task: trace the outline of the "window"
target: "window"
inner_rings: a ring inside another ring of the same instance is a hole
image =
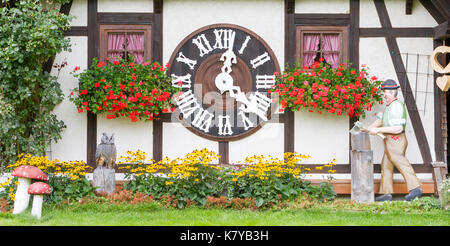
[[[112,61],[122,58],[130,62],[141,64],[151,59],[151,25],[100,25],[100,60],[107,60],[108,58]],[[133,61],[130,57],[134,57]]]
[[[338,67],[340,63],[342,63],[348,59],[347,51],[348,49],[348,34],[347,27],[343,26],[297,26],[296,45],[296,60],[302,59],[302,66],[310,66],[321,58],[323,58],[325,62],[329,64],[334,68]]]

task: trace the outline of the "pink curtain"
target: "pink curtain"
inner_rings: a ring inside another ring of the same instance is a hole
[[[128,41],[127,50],[140,50],[140,52],[133,51],[129,52],[130,55],[134,55],[134,63],[141,64],[144,62],[144,36],[141,32],[141,34],[129,34],[127,35]]]
[[[125,37],[124,34],[109,34],[108,37],[108,50],[123,50],[124,48]],[[109,52],[108,55],[112,62],[113,61],[117,60],[119,57],[123,57],[123,53],[121,52]]]
[[[305,35],[304,36],[304,45],[303,50],[306,51],[316,51],[318,50],[318,46],[320,39],[320,35],[318,34],[307,34]],[[304,66],[311,66],[314,62],[314,58],[316,57],[316,53],[306,53],[304,52],[303,58],[303,62]]]
[[[323,41],[322,39],[323,46],[322,50],[324,51],[323,54],[325,60],[334,68],[338,67],[340,59],[339,58],[339,53],[328,53],[325,51],[339,51],[340,49],[340,44],[339,35],[333,34],[331,35],[323,35]]]

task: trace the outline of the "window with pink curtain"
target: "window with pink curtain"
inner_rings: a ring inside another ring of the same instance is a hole
[[[125,50],[124,48],[125,40],[125,34],[115,34],[111,33],[109,34],[108,35],[108,57],[112,60],[110,61],[114,61],[120,58],[123,58]]]
[[[336,68],[339,66],[340,60],[340,48],[341,48],[339,35],[335,34],[325,34],[323,35],[322,36],[322,43],[323,45],[322,50],[324,59],[333,67],[331,68]]]
[[[315,57],[316,57],[319,50],[320,34],[305,34],[304,37],[304,47],[303,62],[304,66],[311,66],[314,62]]]
[[[130,56],[134,56],[133,63],[143,63],[145,58],[144,59],[145,38],[144,33],[109,33],[108,38],[107,57],[112,61],[122,58],[129,59]]]
[[[129,55],[134,56],[134,63],[142,64],[144,61],[144,36],[145,35],[137,33],[139,34],[128,34],[127,37],[128,42],[127,43],[127,50],[129,50]]]
[[[340,62],[341,44],[341,39],[339,34],[333,33],[304,33],[303,38],[303,52],[302,57],[304,66],[310,66],[316,61],[320,58],[324,58],[325,62],[329,64],[334,68],[338,67]]]

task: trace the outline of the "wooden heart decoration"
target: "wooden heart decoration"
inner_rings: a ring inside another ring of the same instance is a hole
[[[435,71],[442,74],[450,73],[450,64],[447,64],[445,68],[442,66],[438,60],[438,55],[441,54],[445,55],[446,53],[450,53],[450,47],[448,46],[440,46],[435,49],[430,57],[430,64],[434,71]]]
[[[450,87],[450,76],[446,75],[439,77],[436,79],[436,82],[439,88],[443,91],[448,91],[448,90]]]

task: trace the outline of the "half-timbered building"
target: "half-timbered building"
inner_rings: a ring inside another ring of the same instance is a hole
[[[241,79],[258,75],[261,87],[270,82],[270,75],[299,60],[308,65],[317,53],[322,55],[334,64],[349,61],[356,67],[366,66],[370,73],[382,79],[393,79],[401,85],[400,99],[405,102],[408,114],[406,132],[409,143],[406,154],[421,181],[425,193],[434,193],[436,189],[436,168],[445,171],[447,163],[447,116],[448,96],[436,86],[436,73],[430,68],[429,59],[435,47],[450,43],[449,29],[450,3],[445,0],[269,0],[228,0],[220,1],[198,0],[74,0],[60,7],[61,12],[75,16],[66,35],[71,41],[72,51],[57,54],[54,63],[68,62],[68,68],[59,73],[59,83],[67,96],[79,83],[70,73],[74,67],[88,68],[95,56],[102,59],[117,53],[135,54],[135,62],[157,61],[162,64],[171,63],[171,73],[179,79],[197,62],[196,72],[189,75],[190,83],[216,75],[208,75],[208,68],[222,65],[204,62],[218,57],[214,47],[224,47],[227,43],[214,44],[214,35],[228,35],[224,30],[230,28],[236,31],[235,48],[243,52],[233,71],[242,71]],[[231,164],[243,161],[245,157],[260,154],[282,158],[284,152],[299,152],[313,156],[303,164],[312,166],[312,171],[306,178],[316,181],[326,179],[327,172],[313,168],[337,158],[333,182],[337,193],[350,194],[350,139],[349,130],[357,119],[342,115],[317,114],[306,111],[273,113],[270,119],[249,132],[237,129],[232,139],[220,136],[227,130],[228,117],[220,117],[223,128],[214,133],[201,133],[202,122],[197,122],[197,129],[170,114],[164,114],[161,119],[150,122],[132,122],[127,119],[107,119],[102,115],[79,113],[69,100],[65,99],[54,111],[67,125],[60,141],[51,145],[49,156],[64,160],[84,160],[93,166],[96,147],[103,132],[115,132],[118,157],[128,150],[143,150],[156,160],[166,157],[181,157],[195,149],[207,148],[220,154],[222,164]],[[384,149],[381,140],[371,135],[376,188],[380,178],[380,164]],[[408,193],[401,173],[394,174],[394,192]],[[374,112],[379,112],[384,108],[378,104],[362,121],[367,124],[375,119]],[[261,63],[271,64],[256,74],[245,67],[262,68]],[[439,56],[442,63],[448,62],[448,54]],[[203,114],[197,121],[208,119]],[[186,68],[177,68],[182,63]]]

